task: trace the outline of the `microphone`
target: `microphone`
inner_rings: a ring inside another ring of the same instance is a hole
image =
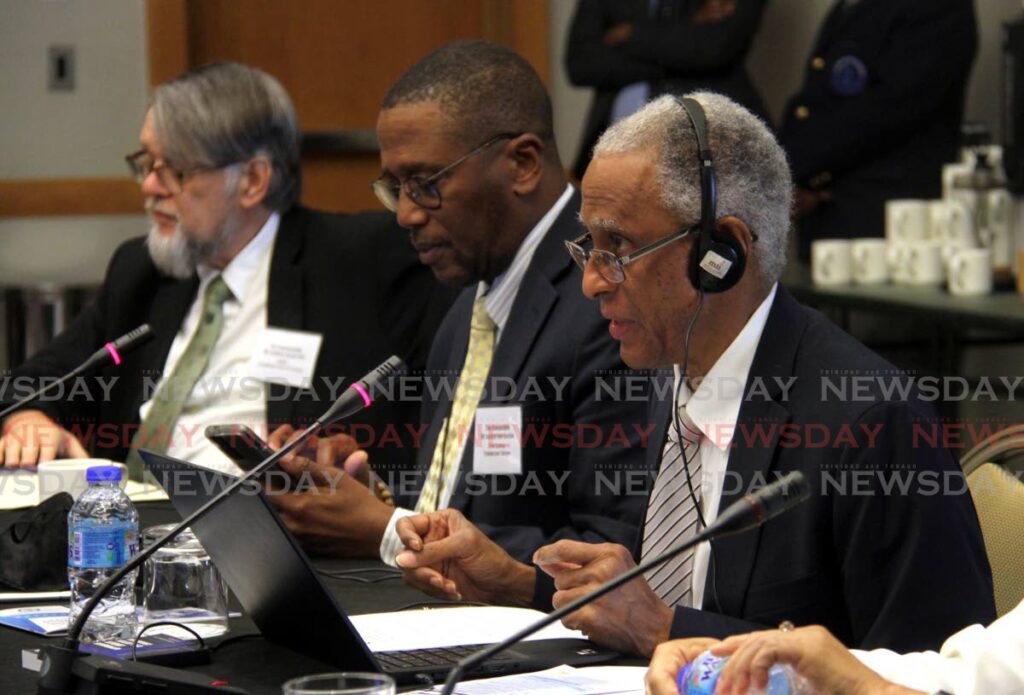
[[[49,383],[23,398],[17,401],[0,412],[0,420],[12,412],[39,398],[48,391],[61,385],[85,371],[95,369],[111,362],[118,367],[122,361],[122,355],[146,342],[155,335],[148,324],[143,324],[113,341],[107,343],[96,351],[90,357],[56,381]]]
[[[323,428],[372,404],[369,393],[379,382],[396,374],[404,365],[400,358],[392,356],[345,391],[329,409],[296,437],[228,486],[152,544],[139,552],[101,585],[83,607],[60,646],[47,646],[42,648],[41,655],[43,663],[37,691],[41,695],[69,695],[74,692],[76,670],[75,665],[81,633],[89,616],[109,590],[181,531],[205,515],[238,489],[263,473]],[[146,678],[147,665],[138,664],[136,668],[139,679]],[[148,675],[156,677],[158,672],[152,671]],[[192,692],[207,692],[201,688]],[[224,692],[212,688],[209,692]]]
[[[460,660],[451,670],[440,695],[452,695],[454,688],[466,671],[543,628],[578,610],[615,589],[706,540],[741,532],[758,526],[808,499],[811,491],[802,472],[794,471],[742,498],[726,508],[714,523],[696,536],[610,580],[589,593],[553,612],[502,641],[480,650]]]
[[[382,381],[397,375],[404,365],[403,361],[396,356],[392,356],[362,378],[349,386],[335,402],[323,417],[333,422],[339,419],[347,417],[365,408],[370,407],[373,401],[372,395],[378,384]]]

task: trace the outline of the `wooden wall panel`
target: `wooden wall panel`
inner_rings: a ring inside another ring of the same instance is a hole
[[[480,36],[481,0],[391,0],[385,4],[377,0],[293,0],[287,3],[276,0],[199,0],[189,4],[190,61],[194,64],[226,59],[239,60],[262,68],[279,78],[295,102],[304,130],[373,128],[381,98],[393,80],[415,60],[436,47],[456,38]]]
[[[0,217],[11,217],[118,214],[141,214],[143,210],[143,200],[137,183],[132,179],[101,179],[0,180]]]
[[[189,67],[188,0],[147,0],[146,11],[146,38],[148,49],[148,71],[150,88],[183,73]]]

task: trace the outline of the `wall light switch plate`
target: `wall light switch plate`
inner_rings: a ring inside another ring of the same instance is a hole
[[[48,50],[48,87],[50,91],[73,91],[75,86],[75,50],[73,46],[63,45],[64,46],[51,45]]]

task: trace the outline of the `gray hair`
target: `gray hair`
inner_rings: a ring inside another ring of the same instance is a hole
[[[705,111],[716,179],[716,218],[732,215],[743,221],[759,237],[754,247],[760,273],[767,286],[778,280],[785,266],[792,200],[792,178],[785,154],[765,123],[746,109],[724,96],[709,92],[695,92],[686,96],[699,102]],[[682,220],[696,222],[700,215],[700,188],[696,137],[687,113],[677,97],[666,95],[651,102],[634,114],[610,127],[595,145],[594,156],[648,150],[655,153],[662,203]]]
[[[297,201],[301,192],[301,173],[299,149],[299,128],[294,108],[287,93],[277,80],[261,70],[235,63],[216,63],[196,68],[156,88],[151,101],[151,109],[164,157],[172,167],[185,170],[200,166],[226,166],[262,155],[270,160],[273,175],[263,204],[272,210],[285,211]]]

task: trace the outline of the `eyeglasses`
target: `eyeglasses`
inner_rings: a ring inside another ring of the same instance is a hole
[[[189,177],[202,172],[215,170],[231,165],[203,165],[180,171],[171,167],[164,162],[157,161],[147,150],[143,149],[125,156],[125,159],[132,174],[136,181],[141,184],[151,172],[155,172],[162,186],[176,196],[182,191],[185,180]]]
[[[463,163],[499,141],[518,137],[524,133],[501,133],[491,138],[450,164],[430,176],[420,174],[411,176],[400,182],[383,175],[371,183],[371,188],[384,207],[393,212],[397,212],[401,191],[413,202],[423,209],[438,209],[441,205],[441,195],[436,184],[445,175]]]
[[[580,269],[585,271],[588,262],[594,261],[597,270],[601,277],[610,283],[619,284],[625,280],[624,266],[698,230],[699,225],[694,225],[676,231],[637,250],[630,254],[619,256],[607,250],[594,249],[588,250],[583,248],[582,244],[592,240],[591,234],[587,233],[572,241],[564,241],[567,250]]]

